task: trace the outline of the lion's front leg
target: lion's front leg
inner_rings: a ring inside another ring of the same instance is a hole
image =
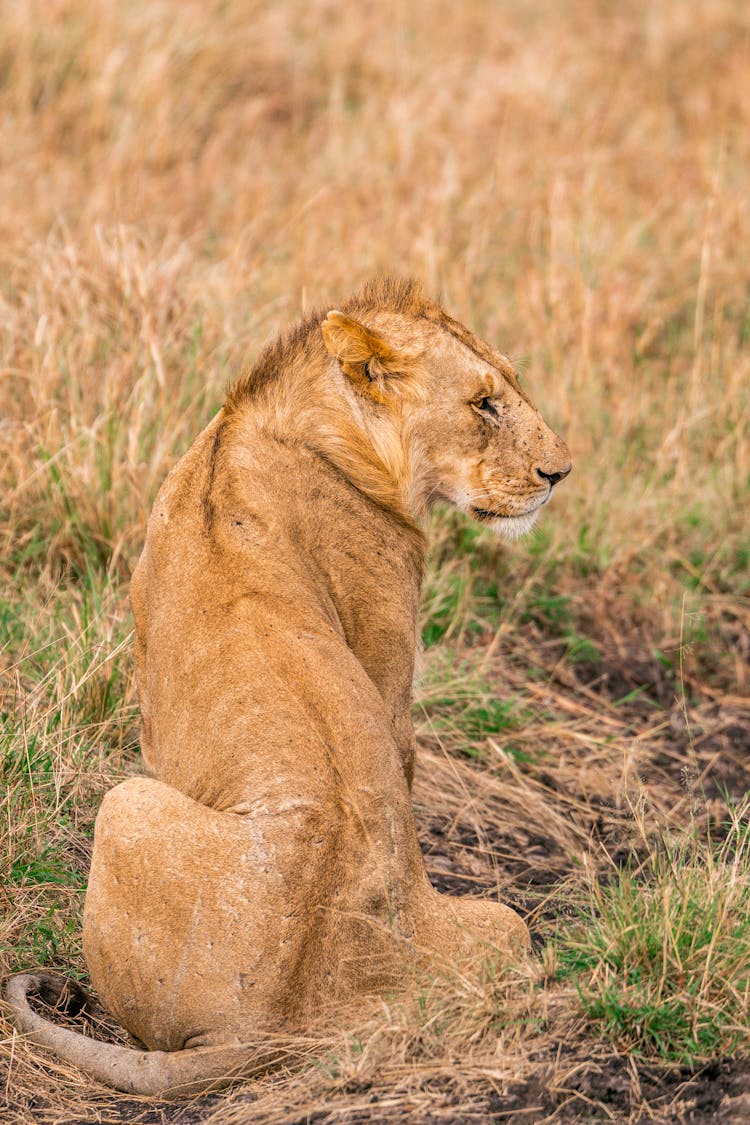
[[[466,896],[456,897],[442,894],[430,888],[420,901],[416,918],[416,942],[428,955],[446,964],[461,965],[478,955],[485,960],[496,956],[501,959],[524,952],[530,945],[528,928],[518,913],[500,902]]]

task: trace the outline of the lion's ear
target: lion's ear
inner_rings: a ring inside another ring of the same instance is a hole
[[[343,372],[349,377],[359,391],[381,402],[386,401],[389,393],[407,389],[403,377],[415,374],[419,368],[418,357],[395,348],[374,332],[359,322],[337,310],[331,310],[320,327],[327,351],[339,361]]]

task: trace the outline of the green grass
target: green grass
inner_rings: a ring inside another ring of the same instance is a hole
[[[559,934],[555,948],[558,977],[574,982],[582,1014],[620,1050],[640,1058],[690,1064],[736,1053],[750,1046],[750,805],[749,799],[733,810],[721,841],[708,840],[695,830],[679,834],[666,832],[649,842],[646,860],[612,872],[612,879],[604,884],[592,877],[584,891],[573,924]]]
[[[521,697],[501,695],[483,671],[478,661],[469,657],[461,661],[452,661],[450,652],[441,652],[431,660],[423,682],[420,686],[415,719],[426,735],[432,735],[453,752],[477,760],[486,760],[486,740],[492,738],[502,743],[502,749],[518,758],[523,756],[520,750],[505,740],[509,733],[520,728],[528,717],[528,711]]]
[[[433,521],[432,547],[428,561],[428,568],[422,592],[422,641],[427,649],[444,642],[459,645],[477,640],[484,633],[496,629],[506,604],[501,591],[507,572],[507,562],[492,536],[454,511],[440,509]]]
[[[23,564],[16,566],[6,582],[0,610],[0,657],[4,673],[0,684],[0,884],[4,889],[4,909],[0,917],[0,958],[4,972],[44,964],[79,976],[84,972],[81,951],[81,915],[94,817],[104,792],[131,766],[137,745],[137,716],[134,699],[129,620],[123,590],[115,576],[106,573],[96,552],[77,574],[69,570],[66,579],[31,585]]]

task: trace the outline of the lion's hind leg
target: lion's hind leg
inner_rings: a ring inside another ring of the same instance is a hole
[[[207,808],[159,781],[134,777],[107,793],[97,819],[93,857],[84,917],[84,949],[94,985],[111,1012],[149,1048],[170,1051],[228,1041],[274,1022],[274,961],[267,956],[269,942],[279,937],[271,921],[278,908],[274,876],[262,873],[270,867],[262,826],[244,817]]]

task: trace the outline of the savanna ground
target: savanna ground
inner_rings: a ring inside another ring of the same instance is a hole
[[[750,1119],[750,847],[746,793],[750,785],[750,286],[750,10],[739,0],[425,2],[341,5],[326,2],[7,0],[0,6],[0,417],[2,772],[0,973],[43,965],[86,979],[79,926],[95,811],[106,789],[140,768],[127,586],[155,491],[170,466],[221,403],[224,384],[309,303],[335,302],[377,271],[417,274],[461,318],[512,356],[548,421],[568,439],[576,467],[530,538],[509,548],[449,512],[435,513],[424,605],[426,668],[414,708],[422,752],[414,799],[430,872],[437,886],[457,893],[500,895],[528,916],[535,946],[528,963],[488,969],[481,988],[458,976],[440,986],[428,980],[412,1006],[389,1001],[350,1032],[302,1043],[288,1069],[233,1091],[180,1105],[137,1101],[93,1085],[0,1025],[0,1115],[5,1122],[132,1122],[583,1121],[730,1122]]]

